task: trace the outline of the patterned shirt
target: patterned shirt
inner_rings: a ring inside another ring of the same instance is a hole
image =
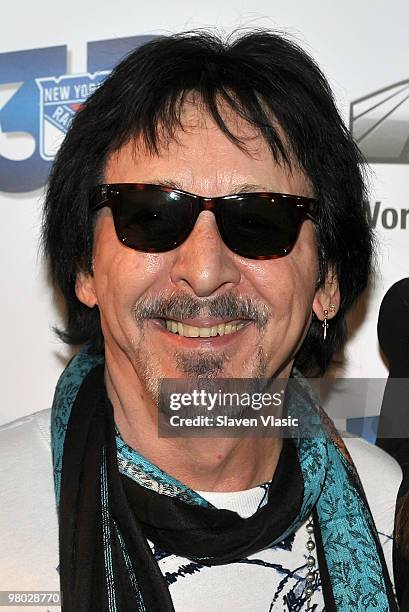
[[[50,410],[43,410],[0,427],[0,485],[2,493],[0,508],[0,591],[59,591],[58,524],[54,493],[50,438]],[[160,568],[168,584],[176,612],[240,612],[303,611],[307,609],[304,594],[306,574],[306,543],[309,538],[304,524],[296,532],[278,544],[267,548],[242,560],[225,565],[208,567],[176,556],[167,551],[153,549]],[[401,479],[401,470],[395,461],[381,450],[360,439],[347,439],[346,442],[362,481],[379,534],[388,567],[392,567],[391,542],[396,496]],[[230,493],[199,492],[201,496],[217,507],[233,510],[244,517],[250,516],[265,502],[268,484],[264,484],[249,490]],[[310,609],[321,612],[324,608],[319,576],[316,572]],[[30,606],[30,612],[59,612],[59,606]],[[128,466],[119,464],[120,470],[131,469],[135,478],[139,468],[128,461]],[[151,482],[151,486],[161,486],[163,495],[170,484]],[[3,610],[21,612],[21,606],[5,606]]]

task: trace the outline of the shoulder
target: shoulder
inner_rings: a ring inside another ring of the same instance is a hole
[[[51,410],[47,409],[18,419],[0,427],[0,476],[2,489],[6,490],[10,501],[16,499],[25,494],[46,488],[47,492],[52,486],[52,465],[50,441],[50,422]]]
[[[375,514],[379,517],[385,513],[395,509],[397,493],[402,479],[402,470],[398,463],[387,453],[378,447],[361,438],[350,437],[343,439],[352,458],[360,478],[370,506],[375,518]]]
[[[392,549],[396,501],[399,488],[402,478],[402,471],[398,463],[386,452],[361,438],[346,437],[344,441],[353,460],[364,490],[375,524],[383,550],[387,566],[391,577],[393,576]]]
[[[0,447],[0,453],[3,448],[3,444],[7,446],[7,442],[13,443],[18,442],[22,443],[32,441],[34,436],[43,441],[46,445],[50,445],[50,431],[51,409],[45,409],[17,419],[1,426],[0,427],[0,439],[2,443]]]
[[[53,485],[53,474],[50,441],[50,422],[51,410],[44,410],[21,418],[0,427],[0,485],[5,502],[0,505],[0,588],[4,590],[34,590],[43,589],[45,585],[53,590],[58,590],[58,528]]]

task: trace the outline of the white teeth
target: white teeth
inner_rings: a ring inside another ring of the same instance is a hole
[[[177,321],[166,319],[165,323],[167,330],[185,337],[201,337],[205,338],[209,337],[222,336],[226,334],[230,334],[242,328],[245,324],[244,322],[236,324],[229,323],[225,324],[220,324],[210,327],[200,327],[188,325]]]
[[[183,330],[184,334],[189,336],[190,337],[198,337],[199,335],[199,327],[183,325]]]

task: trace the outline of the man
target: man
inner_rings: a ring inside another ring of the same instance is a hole
[[[279,35],[259,30],[225,42],[208,33],[185,34],[154,40],[126,58],[78,113],[58,155],[49,182],[44,215],[44,243],[53,279],[66,300],[68,320],[63,339],[82,348],[58,382],[51,418],[54,473],[59,525],[59,568],[64,610],[231,611],[304,610],[396,610],[389,575],[394,506],[401,470],[387,455],[359,440],[348,444],[357,468],[335,431],[328,425],[303,376],[322,374],[345,337],[345,314],[366,286],[371,258],[371,236],[366,217],[359,155],[335,108],[328,85],[314,62],[298,47]],[[320,435],[311,438],[158,436],[157,407],[162,379],[278,379],[288,379],[285,409],[320,415]],[[45,563],[57,565],[56,520],[48,480],[38,509],[32,509],[48,556],[35,564],[26,536],[15,531],[25,570],[5,561],[10,588],[18,588],[26,571],[37,588],[51,587]],[[38,425],[47,436],[49,411],[11,425],[2,435],[27,444]],[[37,480],[44,465],[31,465],[30,482],[15,484],[14,500]],[[363,480],[369,507],[357,474]],[[12,472],[13,483],[23,476]],[[374,475],[383,482],[380,492]]]

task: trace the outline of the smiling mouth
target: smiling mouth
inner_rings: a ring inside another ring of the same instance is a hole
[[[193,338],[195,337],[206,338],[218,336],[222,336],[235,333],[249,323],[249,321],[238,321],[216,324],[212,326],[202,327],[190,325],[171,319],[162,319],[161,322],[163,326],[170,332],[180,336]]]

